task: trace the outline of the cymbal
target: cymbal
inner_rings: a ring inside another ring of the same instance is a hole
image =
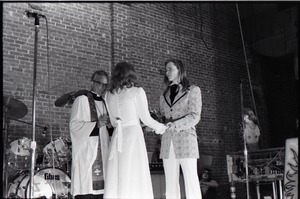
[[[56,100],[54,104],[56,105],[54,106],[60,107],[65,106],[67,104],[72,104],[74,102],[75,98],[81,95],[84,95],[88,93],[90,91],[86,90],[79,90],[77,91],[73,91],[65,94],[60,97]]]
[[[27,115],[28,111],[27,106],[22,102],[18,100],[11,97],[9,97],[3,96],[3,110],[6,117],[13,119],[18,119],[22,118]]]

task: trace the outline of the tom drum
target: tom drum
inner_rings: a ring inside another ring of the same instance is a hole
[[[43,150],[44,157],[43,161],[43,165],[45,165],[49,167],[54,165],[56,167],[61,167],[69,161],[70,161],[71,157],[71,149],[69,145],[67,140],[62,138],[57,138],[56,140],[52,141],[45,146]]]

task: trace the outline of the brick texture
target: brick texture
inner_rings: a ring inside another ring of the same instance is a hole
[[[54,107],[54,101],[64,94],[73,91],[90,88],[90,77],[94,70],[103,69],[109,73],[114,65],[121,60],[128,61],[134,64],[139,77],[139,83],[146,91],[150,109],[159,109],[159,96],[164,89],[162,72],[164,68],[163,64],[165,60],[171,57],[182,59],[187,68],[187,74],[192,83],[200,86],[202,92],[203,106],[201,121],[197,126],[200,154],[213,155],[212,171],[214,179],[219,183],[217,198],[229,198],[229,189],[226,160],[226,154],[240,150],[238,132],[241,119],[241,95],[240,84],[242,79],[245,106],[253,108],[235,4],[231,3],[61,3],[35,3],[43,9],[42,13],[47,17],[48,24],[41,17],[38,35],[36,93],[36,139],[38,147],[38,153],[42,153],[43,147],[52,139],[62,137],[69,140],[70,136],[68,127],[70,106],[62,107]],[[23,18],[23,13],[26,9],[30,9],[27,3],[3,3],[3,95],[12,96],[26,104],[29,113],[21,120],[31,124],[32,119],[33,67],[35,30],[33,18]],[[264,96],[259,91],[261,84],[259,73],[259,61],[256,53],[249,50],[246,43],[247,53],[251,78],[257,92],[256,103],[263,132],[263,144],[268,147],[269,129],[265,119]],[[18,121],[11,121],[8,133],[8,142],[24,137],[32,138],[32,126]],[[158,137],[153,133],[146,133],[145,138],[148,151],[154,151]],[[47,44],[49,40],[49,67],[47,60]],[[51,128],[44,132],[43,127],[48,123]]]

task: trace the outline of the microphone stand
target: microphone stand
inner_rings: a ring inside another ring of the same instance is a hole
[[[36,97],[36,83],[37,63],[37,49],[38,39],[39,17],[40,16],[36,15],[34,16],[33,16],[35,20],[34,27],[35,25],[35,33],[34,52],[34,59],[33,78],[33,86],[32,113],[32,139],[30,147],[31,147],[31,162],[30,177],[30,181],[29,194],[30,198],[33,198],[34,186],[34,180],[35,160],[36,149],[35,132],[35,123]]]
[[[250,197],[249,189],[249,185],[248,168],[248,154],[246,142],[244,131],[245,129],[245,125],[243,115],[243,108],[244,110],[243,103],[243,95],[242,80],[240,84],[241,101],[242,120],[243,128],[243,132],[244,148],[245,164],[246,175],[245,177],[246,183],[247,195],[247,199],[251,198]]]

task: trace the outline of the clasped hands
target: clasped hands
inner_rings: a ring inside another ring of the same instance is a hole
[[[109,116],[107,115],[102,115],[104,116],[100,116],[97,123],[97,126],[100,128],[104,126],[107,126],[108,128],[112,127]],[[164,134],[166,132],[175,131],[175,124],[172,122],[167,122],[169,123],[165,124],[166,128],[165,131],[164,131],[158,134]]]
[[[157,134],[161,134],[161,135],[167,132],[170,132],[175,131],[175,124],[173,122],[169,122],[166,124],[165,125],[166,128],[165,131],[160,132]]]
[[[169,122],[166,124],[167,130],[166,128],[166,132],[169,131],[175,131],[175,124],[173,122]]]

